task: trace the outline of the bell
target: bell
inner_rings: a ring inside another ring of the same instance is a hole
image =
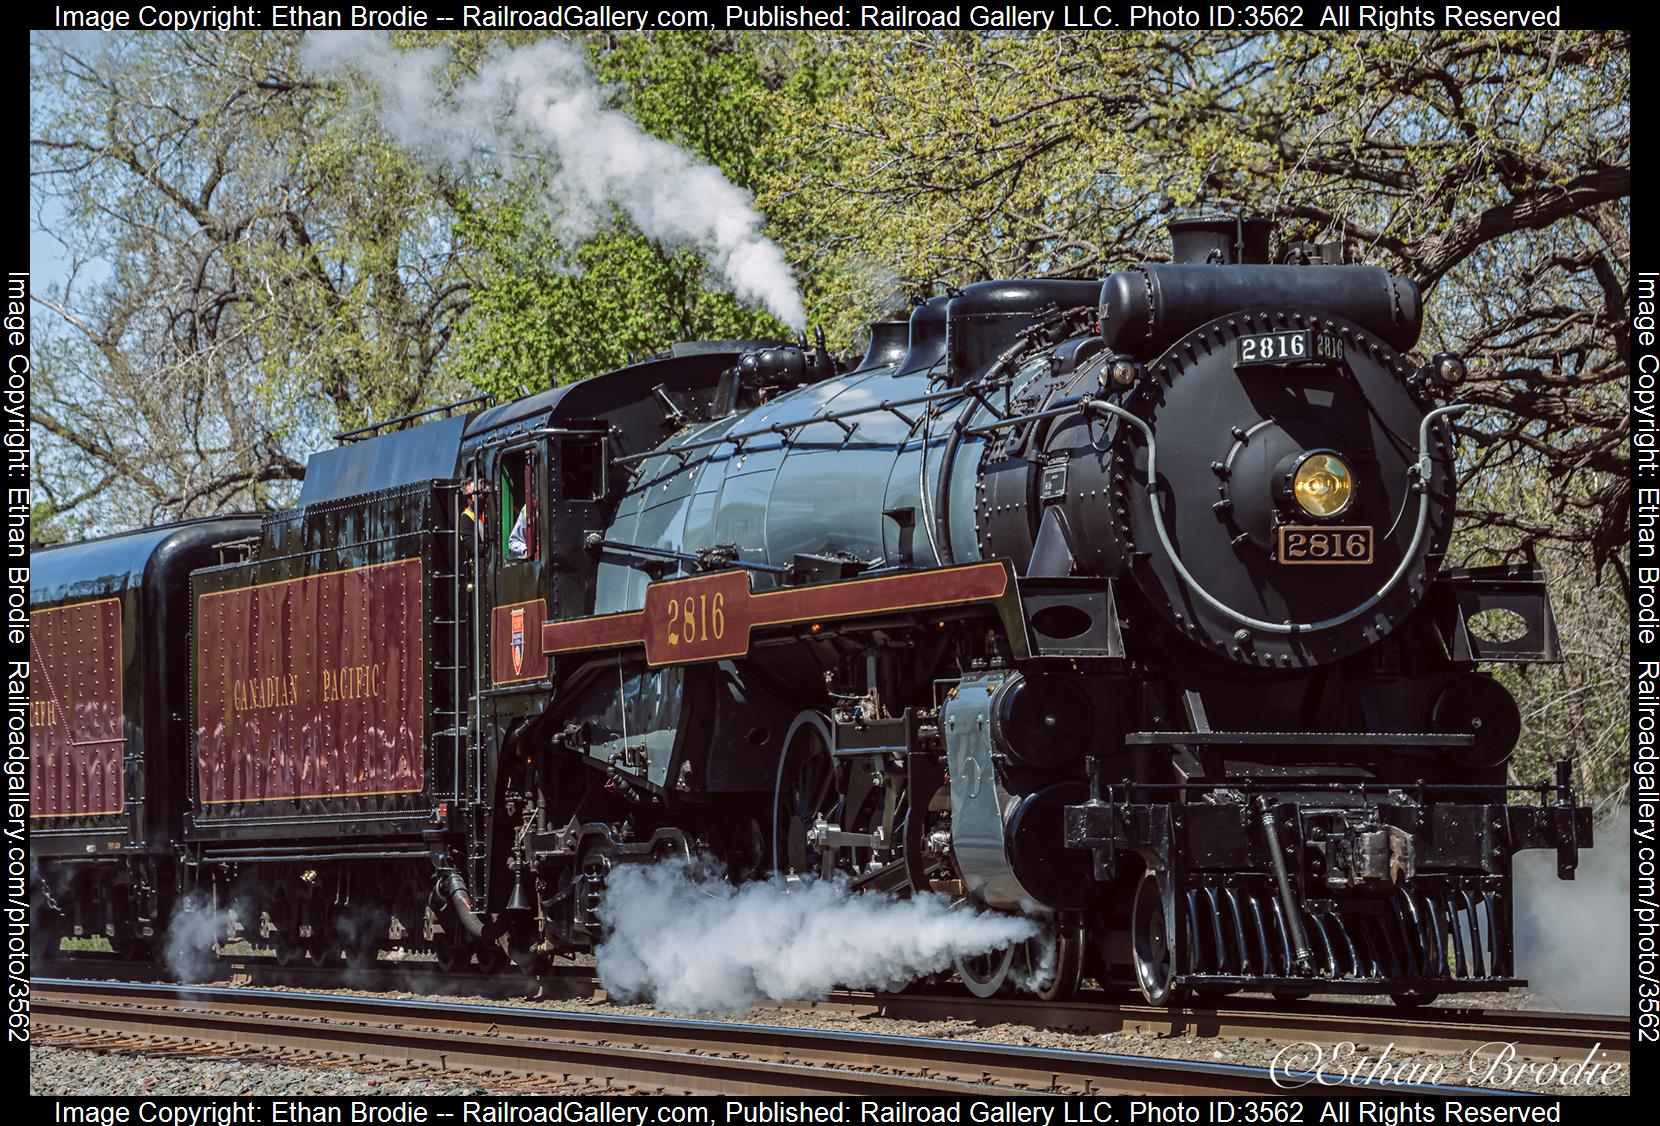
[[[504,909],[504,913],[510,914],[519,913],[531,913],[533,909],[530,899],[525,893],[524,882],[516,879],[509,900]]]

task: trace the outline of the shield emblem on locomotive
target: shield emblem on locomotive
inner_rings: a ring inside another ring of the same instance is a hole
[[[510,626],[510,645],[515,676],[522,673],[524,653],[525,621],[525,612],[522,608],[511,611]]]

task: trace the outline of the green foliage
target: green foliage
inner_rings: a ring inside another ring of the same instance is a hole
[[[679,340],[776,337],[785,331],[773,318],[703,284],[706,267],[692,250],[669,253],[633,231],[619,218],[617,228],[593,237],[571,252],[560,244],[543,219],[521,203],[490,206],[461,205],[457,231],[479,250],[471,266],[476,288],[461,333],[460,366],[472,383],[504,400],[622,366]]]
[[[259,363],[268,392],[260,406],[265,412],[281,411],[281,398],[297,387],[313,387],[328,400],[330,425],[349,428],[411,411],[434,394],[448,394],[454,387],[439,375],[440,355],[466,293],[444,196],[450,186],[375,131],[365,131],[358,116],[344,112],[346,93],[328,88],[304,116],[308,132],[293,157],[304,167],[304,189],[315,202],[304,220],[286,220],[284,228],[242,250],[240,260],[252,274],[268,281],[251,294],[258,315]]]
[[[721,169],[732,182],[749,189],[754,186],[773,122],[760,96],[772,77],[753,38],[731,32],[685,32],[651,36],[617,36],[587,41],[597,77],[616,92],[616,99],[647,132],[692,150]]]
[[[457,204],[458,234],[470,248],[471,304],[461,330],[460,366],[472,381],[500,398],[582,378],[623,365],[681,340],[780,338],[789,333],[777,320],[710,285],[706,264],[690,249],[672,250],[651,242],[619,215],[610,229],[573,248],[560,243],[551,222],[532,205],[539,185],[522,181],[466,193]],[[732,33],[692,32],[645,36],[594,37],[587,40],[596,73],[614,100],[649,133],[693,151],[741,187],[752,188],[765,163],[779,119],[772,90],[810,90],[811,67],[776,41]]]

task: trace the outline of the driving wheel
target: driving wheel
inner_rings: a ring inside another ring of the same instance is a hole
[[[1075,996],[1081,983],[1086,950],[1084,922],[1081,916],[1067,915],[1046,923],[1038,936],[1015,946],[1016,960],[1014,976],[1019,987],[1045,1001],[1067,1001]]]
[[[959,956],[954,961],[957,974],[972,995],[981,998],[989,998],[997,995],[1011,985],[1011,973],[1016,957],[1016,947],[1010,947],[1002,950],[974,956]]]

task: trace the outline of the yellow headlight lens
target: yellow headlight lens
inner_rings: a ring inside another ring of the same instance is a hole
[[[1293,495],[1301,508],[1312,516],[1325,518],[1337,515],[1344,511],[1352,501],[1354,484],[1352,472],[1344,461],[1333,454],[1313,454],[1303,461],[1296,471],[1292,484]]]

